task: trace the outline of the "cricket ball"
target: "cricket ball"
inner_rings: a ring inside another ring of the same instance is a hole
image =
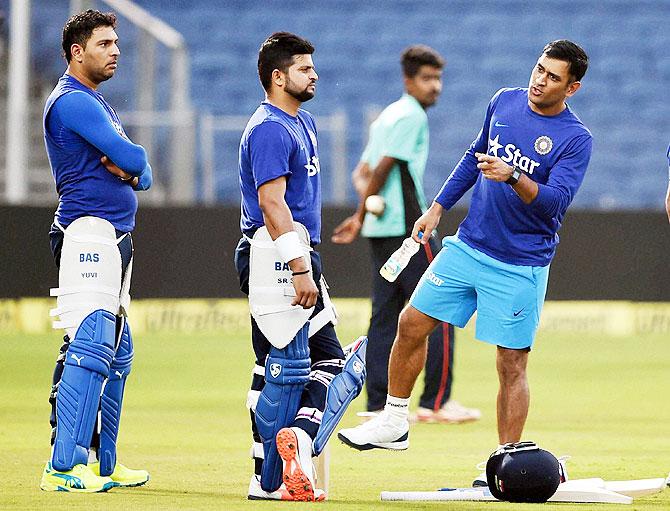
[[[371,195],[366,198],[365,205],[365,210],[377,216],[381,216],[385,209],[385,202],[383,198],[379,195]]]

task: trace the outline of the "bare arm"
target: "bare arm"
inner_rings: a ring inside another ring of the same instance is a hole
[[[364,195],[371,177],[373,171],[372,170],[367,163],[361,161],[356,167],[352,173],[352,182],[357,193],[359,197]]]
[[[365,201],[368,196],[377,194],[384,185],[389,174],[393,167],[397,162],[395,158],[384,156],[371,173],[366,187],[362,193],[359,193],[359,203],[356,212],[345,220],[335,228],[331,240],[335,243],[347,244],[353,242],[359,234],[365,215]],[[363,165],[368,166],[360,163],[354,173]],[[362,175],[362,168],[360,173]]]
[[[284,198],[286,190],[286,177],[283,176],[262,184],[258,189],[259,205],[263,213],[265,224],[272,239],[276,240],[279,236],[294,230],[292,214]],[[318,296],[318,289],[310,273],[306,273],[299,275],[294,275],[292,280],[297,295],[291,305],[300,305],[304,308],[309,308],[315,306]],[[303,257],[298,257],[289,261],[288,264],[294,274],[310,270],[311,263]]]

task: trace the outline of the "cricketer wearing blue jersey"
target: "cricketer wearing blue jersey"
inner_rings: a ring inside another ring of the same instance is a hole
[[[247,495],[251,499],[322,500],[326,494],[316,487],[312,456],[319,454],[319,433],[328,421],[327,388],[346,373],[344,355],[333,326],[335,320],[322,276],[321,258],[315,248],[321,240],[321,183],[316,126],[311,114],[299,106],[314,96],[318,77],[312,60],[313,46],[307,41],[293,34],[282,32],[271,35],[262,45],[258,59],[258,73],[267,96],[248,122],[241,139],[239,151],[239,179],[242,197],[240,223],[243,236],[236,249],[235,260],[242,291],[248,295],[252,317],[252,342],[256,360],[247,401],[252,421],[254,470]]]
[[[424,274],[401,317],[391,357],[389,372],[389,394],[385,411],[376,421],[339,433],[340,438],[353,447],[401,449],[408,446],[407,402],[425,355],[426,337],[441,320],[462,328],[477,310],[476,338],[497,346],[497,363],[500,385],[497,403],[498,435],[500,444],[520,441],[529,406],[529,393],[526,374],[527,357],[534,338],[545,296],[549,267],[558,243],[558,232],[566,211],[582,181],[591,155],[592,136],[566,103],[566,99],[577,92],[588,65],[587,54],[571,41],[559,40],[547,45],[532,71],[528,88],[501,89],[490,101],[481,131],[446,181],[429,209],[415,222],[412,235],[419,242],[418,232],[431,232],[438,224],[442,211],[450,209],[468,189],[474,188],[470,208],[456,235],[443,239],[443,248]]]
[[[59,271],[59,286],[50,292],[57,297],[57,306],[50,315],[60,317],[53,325],[66,331],[54,373],[51,396],[52,455],[43,472],[41,488],[47,491],[97,492],[117,486],[136,486],[146,483],[150,477],[146,471],[130,469],[116,462],[116,446],[124,387],[133,360],[133,343],[126,315],[130,299],[129,293],[133,248],[130,232],[134,229],[137,206],[136,191],[149,189],[152,182],[152,172],[144,149],[128,140],[116,113],[97,90],[98,85],[114,75],[120,54],[115,31],[116,19],[113,14],[89,10],[70,17],[64,28],[62,44],[68,68],[46,101],[43,120],[45,142],[59,199],[54,221],[49,234],[53,256]]]

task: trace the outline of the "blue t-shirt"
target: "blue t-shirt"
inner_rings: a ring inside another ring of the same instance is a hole
[[[131,142],[126,135],[116,113],[100,93],[87,87],[70,75],[64,74],[47,100],[44,111],[43,122],[46,147],[60,201],[54,217],[63,227],[82,216],[95,216],[109,221],[118,231],[129,232],[134,229],[137,204],[135,192],[131,186],[106,170],[100,160],[104,154],[124,171],[141,179],[136,189],[148,189],[151,184],[152,171],[143,148]]]
[[[457,236],[470,246],[498,260],[515,265],[546,266],[552,261],[559,239],[558,234],[565,212],[582,182],[590,159],[592,144],[592,135],[568,106],[556,116],[545,116],[535,113],[528,105],[528,88],[509,88],[498,91],[489,103],[482,130],[448,178],[435,199],[446,209],[451,208],[469,188],[474,187],[470,208],[466,217],[459,227]],[[539,192],[534,201],[526,206],[510,185],[485,179],[477,167],[475,152],[498,156],[510,165],[515,165],[538,184]]]
[[[239,177],[241,192],[241,228],[243,233],[248,234],[264,225],[264,218],[259,206],[258,189],[263,184],[283,176],[287,177],[286,193],[284,198],[291,212],[294,221],[300,222],[307,228],[313,245],[320,243],[321,217],[321,190],[316,127],[312,115],[307,111],[300,109],[295,117],[264,101],[258,108],[249,121],[242,136],[239,151]]]

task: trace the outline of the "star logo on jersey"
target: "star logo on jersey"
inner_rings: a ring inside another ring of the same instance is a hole
[[[534,148],[537,153],[541,155],[546,155],[552,150],[553,146],[553,142],[551,138],[547,136],[540,136],[535,140],[534,144]]]
[[[317,156],[312,156],[311,159],[310,163],[306,164],[305,167],[308,172],[308,177],[310,177],[314,176],[320,172],[320,167],[319,160]]]
[[[504,145],[499,141],[500,135],[496,135],[495,139],[489,139],[489,149],[487,154],[489,154],[499,158],[506,163],[518,167],[523,171],[529,174],[533,174],[534,170],[541,165],[540,163],[522,154],[520,149],[515,145],[511,143]],[[497,154],[502,150],[501,155]],[[537,140],[536,142],[536,151],[537,149]]]
[[[494,155],[492,156],[498,157],[498,151],[504,147],[499,142],[499,136],[501,135],[495,135],[497,136],[493,139],[489,139],[489,154]]]

